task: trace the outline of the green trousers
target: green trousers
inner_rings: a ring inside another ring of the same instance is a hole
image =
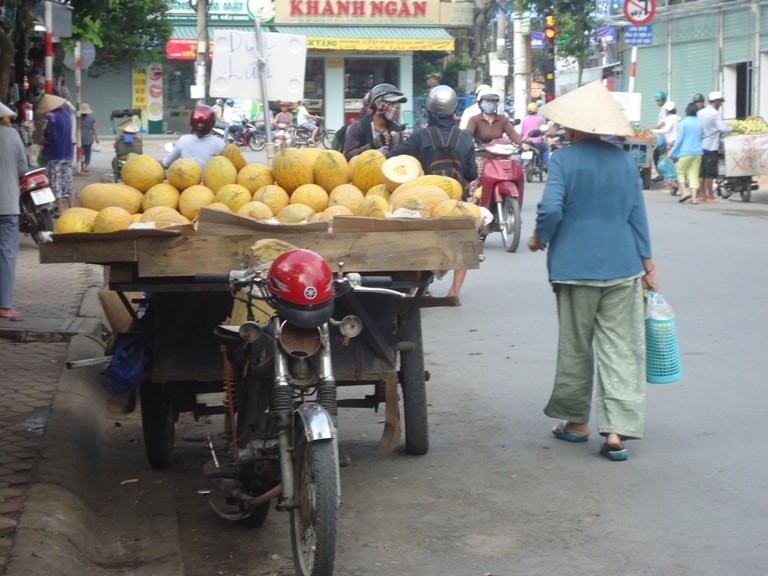
[[[615,433],[627,438],[642,438],[645,414],[646,382],[644,309],[641,278],[635,278],[608,286],[599,286],[576,284],[555,284],[559,323],[558,355],[554,388],[544,412],[547,416],[579,423],[589,423],[596,364],[597,372],[597,410],[598,430],[601,435]]]

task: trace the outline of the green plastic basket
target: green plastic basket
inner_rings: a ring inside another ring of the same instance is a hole
[[[646,361],[647,383],[662,384],[675,382],[681,379],[682,373],[675,317],[666,319],[646,318],[645,322],[646,334]]]

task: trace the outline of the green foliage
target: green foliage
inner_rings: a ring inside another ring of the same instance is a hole
[[[443,65],[443,60],[448,54],[447,52],[427,51],[414,52],[413,59],[413,70],[412,75],[414,91],[414,95],[427,94],[427,79],[431,76],[437,78],[439,83],[442,83]]]
[[[458,89],[459,83],[459,72],[465,70],[472,70],[471,60],[455,58],[446,62],[445,68],[439,83],[450,86],[456,90],[459,94],[463,93],[463,89],[461,90]]]
[[[591,17],[591,13],[594,9],[594,0],[536,0],[531,3],[540,13],[549,8],[553,9],[555,14],[557,35],[556,41],[558,56],[563,57],[569,56],[575,58],[582,68],[588,60],[590,51],[590,40],[591,32],[597,28],[597,22]]]

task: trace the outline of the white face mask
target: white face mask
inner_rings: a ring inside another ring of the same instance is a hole
[[[482,111],[487,114],[495,114],[497,111],[498,103],[491,101],[484,101],[479,105]]]

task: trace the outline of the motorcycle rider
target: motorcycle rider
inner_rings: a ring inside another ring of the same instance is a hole
[[[196,161],[203,170],[211,156],[222,154],[226,142],[210,133],[215,125],[215,116],[211,107],[206,105],[197,105],[190,116],[190,125],[193,133],[182,136],[176,143],[172,151],[163,158],[161,163],[166,169],[176,158],[190,158]]]
[[[225,105],[222,113],[222,117],[226,126],[223,137],[224,142],[226,143],[230,132],[234,133],[233,137],[235,142],[239,142],[243,133],[243,127],[241,121],[236,116],[234,109],[235,100],[231,98],[226,98]]]
[[[401,91],[393,85],[388,83],[382,83],[371,88],[369,108],[373,111],[371,115],[365,115],[349,125],[346,131],[344,146],[344,154],[348,161],[368,149],[379,149],[386,155],[390,147],[394,148],[400,143],[402,127],[395,122],[398,117],[401,103],[408,101]]]
[[[21,319],[21,314],[12,307],[15,281],[16,261],[19,248],[19,180],[28,169],[26,150],[18,132],[13,128],[0,123],[0,149],[4,151],[0,156],[0,319]],[[4,119],[16,116],[15,111],[0,102],[0,118]]]
[[[477,115],[481,112],[478,99],[481,94],[488,91],[492,88],[486,84],[481,84],[476,87],[474,94],[475,98],[475,103],[465,109],[462,114],[460,119],[459,128],[466,129],[470,118]]]
[[[541,127],[544,122],[539,113],[539,106],[534,102],[528,103],[526,116],[522,121],[520,128],[522,138],[536,145],[541,152],[542,164],[545,169],[547,168],[549,159],[549,149],[542,136],[530,137],[529,134],[532,130],[541,130]]]
[[[461,134],[455,153],[462,166],[462,175],[466,184],[476,179],[478,175],[477,166],[474,151],[474,141],[468,132],[457,127],[454,116],[457,106],[457,97],[455,92],[450,86],[440,85],[432,88],[426,100],[426,106],[428,118],[428,127],[417,129],[406,141],[402,142],[389,152],[388,157],[405,154],[417,157],[424,168],[431,166],[434,148],[430,134],[429,127],[437,127],[443,142],[448,142],[452,129],[461,130]],[[460,306],[459,293],[467,272],[466,269],[454,270],[452,285],[447,295],[449,305]],[[467,191],[465,185],[465,200]]]

